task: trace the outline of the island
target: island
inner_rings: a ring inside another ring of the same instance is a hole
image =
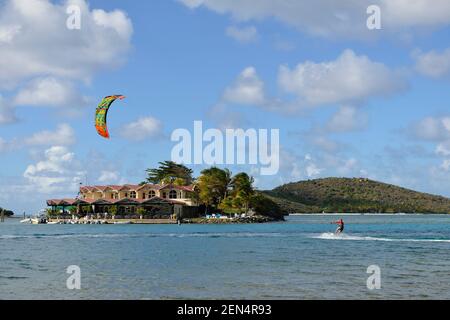
[[[47,220],[51,223],[109,223],[120,224],[125,223],[148,224],[187,223],[212,224],[237,223],[257,223],[283,221],[287,214],[336,213],[423,213],[450,214],[450,198],[423,193],[365,178],[326,178],[289,183],[270,190],[259,191],[254,188],[254,179],[243,171],[233,175],[230,170],[216,167],[212,167],[202,170],[199,177],[194,178],[192,170],[183,165],[168,161],[159,163],[159,167],[146,170],[147,176],[146,180],[138,184],[92,186],[81,186],[77,197],[69,199],[54,199],[48,200]]]
[[[264,195],[276,203],[284,212],[293,213],[398,213],[450,214],[450,199],[445,197],[423,193],[385,183],[375,181],[365,178],[325,178],[289,183],[263,192]]]
[[[116,224],[129,223],[143,224],[162,223],[256,223],[278,221],[283,221],[286,213],[273,201],[268,197],[256,191],[253,185],[255,180],[244,172],[233,175],[230,170],[213,167],[204,169],[197,178],[193,178],[193,171],[185,166],[171,161],[160,162],[159,167],[146,170],[147,174],[146,180],[138,184],[81,186],[78,194],[75,198],[55,199],[47,200],[47,221],[51,223],[112,223]]]

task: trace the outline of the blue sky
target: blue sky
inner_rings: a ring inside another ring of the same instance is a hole
[[[178,128],[192,129],[194,120],[202,120],[206,128],[257,128],[280,129],[280,170],[276,176],[259,176],[251,165],[231,166],[232,172],[247,171],[255,175],[258,188],[267,189],[286,182],[330,176],[366,177],[422,191],[450,196],[450,0],[438,0],[429,8],[425,0],[410,4],[406,1],[344,1],[337,3],[321,0],[309,5],[307,1],[244,0],[239,2],[228,0],[83,1],[3,0],[0,4],[0,204],[19,213],[34,211],[44,207],[46,198],[75,197],[79,182],[95,184],[136,183],[145,179],[145,168],[156,166],[158,161],[169,159],[174,143],[170,141],[171,132]],[[97,135],[93,126],[94,110],[101,98],[113,94],[124,94],[128,98],[115,104],[107,117],[112,139],[106,140]],[[376,3],[381,9],[382,30],[367,30],[366,7]],[[67,30],[67,5],[78,5],[81,9],[81,30]],[[192,166],[197,175],[204,166]]]

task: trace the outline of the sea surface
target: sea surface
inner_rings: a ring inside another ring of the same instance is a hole
[[[0,224],[0,299],[394,299],[450,299],[450,215],[350,215],[346,216],[302,215],[288,217],[286,222],[263,224],[237,225],[21,225],[16,218]],[[81,273],[81,290],[68,290],[66,283],[68,277],[67,268],[73,265],[79,266]],[[372,290],[367,288],[368,268],[371,264],[380,267],[381,288]],[[334,227],[330,222],[342,216],[347,226],[343,236],[333,236]]]

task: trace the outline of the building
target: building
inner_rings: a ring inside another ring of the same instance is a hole
[[[81,186],[78,197],[74,199],[52,199],[47,201],[47,205],[52,208],[53,214],[66,213],[68,208],[76,208],[76,213],[80,215],[113,213],[118,216],[125,216],[136,215],[139,207],[144,209],[145,215],[149,217],[163,218],[174,214],[185,217],[194,216],[197,212],[197,203],[195,199],[196,186],[178,186],[170,184],[160,185],[153,184],[133,185],[129,184],[125,185],[87,186]]]

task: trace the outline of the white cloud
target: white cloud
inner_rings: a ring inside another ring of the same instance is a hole
[[[76,192],[85,174],[81,167],[80,163],[75,158],[75,154],[69,151],[68,147],[58,146],[53,146],[45,151],[44,159],[34,164],[28,166],[23,175],[30,185],[34,192],[49,194],[60,192],[68,193],[69,192]]]
[[[349,159],[341,160],[341,165],[337,168],[337,172],[341,175],[345,176],[350,175],[352,175],[352,173],[359,171],[357,169],[358,162],[356,159],[352,158]],[[360,170],[359,170],[360,173],[362,171]]]
[[[433,0],[432,6],[428,0],[381,0],[380,2],[382,6],[382,14],[386,20],[388,26],[392,28],[425,27],[445,26],[450,24],[450,2],[447,0]]]
[[[264,83],[260,80],[254,67],[248,67],[244,69],[238,77],[233,85],[225,89],[223,97],[224,101],[233,103],[251,105],[262,105],[266,103],[266,100],[264,90]]]
[[[145,117],[141,118],[134,122],[128,124],[122,127],[121,131],[121,135],[125,138],[136,141],[141,141],[146,139],[150,137],[156,137],[162,135],[163,126],[160,120],[154,118],[149,116],[150,117]]]
[[[445,156],[450,156],[450,140],[447,141],[439,144],[438,144],[436,148],[436,152],[438,155]]]
[[[226,30],[226,35],[227,35],[232,38],[239,42],[243,43],[247,43],[254,42],[258,37],[258,32],[255,26],[249,26],[240,28],[237,26],[229,26]]]
[[[302,32],[316,36],[336,38],[336,37],[366,39],[376,35],[366,27],[367,16],[366,11],[369,5],[377,5],[381,8],[382,20],[382,30],[392,33],[413,30],[423,27],[437,27],[450,25],[450,4],[448,0],[434,0],[432,5],[426,0],[352,0],[344,1],[318,0],[314,1],[302,0],[291,1],[287,0],[258,0],[256,4],[254,0],[178,0],[191,9],[204,7],[220,14],[230,14],[235,21],[258,21],[262,19],[273,18],[297,29]]]
[[[0,3],[0,89],[20,92],[6,102],[0,96],[0,125],[17,121],[14,110],[15,105],[26,106],[66,107],[58,112],[68,116],[75,116],[81,114],[81,108],[89,103],[88,99],[77,92],[75,81],[89,82],[97,72],[117,67],[124,63],[131,44],[133,29],[130,19],[120,9],[109,12],[99,9],[91,10],[85,0],[69,0],[56,4],[48,0],[7,0]],[[77,5],[81,10],[81,30],[69,30],[66,25],[67,15],[66,8],[70,5]]]
[[[74,131],[70,125],[66,124],[60,124],[55,131],[50,131],[46,130],[36,133],[32,136],[30,138],[26,138],[25,141],[26,144],[35,146],[40,145],[51,145],[66,146],[71,145],[75,143],[75,135]]]
[[[450,171],[450,159],[445,159],[447,160],[444,160],[441,166],[441,168],[445,171]]]
[[[106,12],[102,10],[90,10],[85,0],[70,0],[62,4],[54,4],[47,0],[8,0],[3,3],[0,13],[0,28],[3,41],[0,41],[0,87],[12,89],[24,80],[44,75],[65,79],[90,80],[94,73],[100,70],[115,67],[124,62],[126,53],[130,47],[130,40],[132,32],[132,24],[124,12],[120,11]],[[69,30],[66,26],[67,15],[65,7],[69,4],[75,4],[81,8],[82,22],[80,30]]]
[[[120,180],[120,176],[119,172],[115,171],[107,171],[103,170],[102,172],[101,170],[100,176],[98,179],[99,182],[104,183],[115,183],[119,181]]]
[[[450,48],[449,48],[441,52],[431,51],[424,53],[419,51],[413,52],[413,57],[415,61],[415,69],[420,73],[426,76],[434,78],[439,78],[444,77],[450,75]]]
[[[325,169],[320,168],[319,169],[315,163],[311,163],[307,165],[305,171],[306,169],[306,176],[307,174],[308,178],[312,178],[316,177],[321,174],[321,172]]]
[[[52,77],[48,77],[46,78],[41,78],[35,79],[28,83],[23,89],[19,91],[14,100],[14,105],[58,107],[62,106],[69,107],[82,107],[86,105],[88,101],[88,98],[82,96],[77,92],[72,83]]]
[[[16,36],[16,35],[20,33],[21,27],[20,25],[12,25],[8,26],[4,26],[0,28],[0,44],[5,43],[11,43],[11,42]]]
[[[107,12],[101,9],[97,9],[92,11],[92,16],[96,24],[103,27],[108,28],[115,30],[118,35],[126,42],[131,38],[133,31],[132,25],[122,10],[115,10],[111,12]]]
[[[381,63],[372,61],[366,56],[358,56],[351,50],[346,50],[334,61],[318,63],[310,62],[301,63],[291,70],[286,66],[281,66],[279,72],[279,84],[286,92],[294,94],[298,96],[300,100],[310,105],[318,105],[340,103],[359,103],[364,101],[373,96],[382,96],[391,94],[405,87],[405,84],[401,77]]]
[[[421,139],[433,141],[442,141],[450,139],[450,117],[443,116],[445,117],[427,117],[425,118],[415,125],[413,129],[416,136]]]
[[[0,93],[0,125],[5,124],[13,123],[17,121],[17,119],[14,112],[14,108],[9,101],[6,101]]]
[[[330,132],[346,132],[358,130],[362,129],[366,126],[368,121],[367,116],[363,114],[359,111],[357,107],[349,106],[341,106],[338,111],[338,112],[334,114],[327,124],[326,129]]]
[[[84,108],[88,106],[90,102],[89,98],[80,94],[75,87],[72,82],[51,77],[46,77],[44,78],[38,78],[31,81],[17,93],[12,103],[17,106],[26,106],[45,107],[58,108],[58,113],[63,114],[65,117],[70,116],[77,116],[81,114]]]

